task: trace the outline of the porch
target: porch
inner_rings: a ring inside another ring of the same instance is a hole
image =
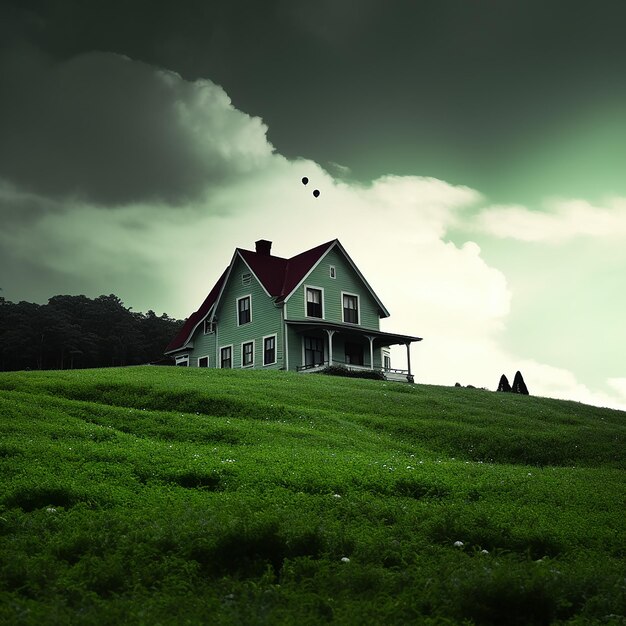
[[[346,364],[335,359],[332,365],[339,365],[351,371],[376,371],[381,372],[385,380],[397,382],[414,382],[414,377],[409,370],[391,368],[377,367],[372,368],[365,366],[361,366],[350,364]],[[323,361],[325,362],[309,365],[296,366],[296,370],[300,373],[312,373],[322,371],[331,365],[328,361]]]
[[[411,369],[410,344],[422,338],[359,327],[350,324],[326,322],[322,320],[286,320],[287,327],[290,331],[291,343],[299,342],[300,346],[291,347],[292,363],[288,368],[305,373],[320,371],[330,366],[339,365],[354,371],[381,371],[386,380],[413,382],[414,378]],[[392,345],[405,345],[407,352],[407,369],[392,368],[389,354],[385,352]]]

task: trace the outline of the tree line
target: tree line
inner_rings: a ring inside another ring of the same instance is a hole
[[[183,321],[170,318],[166,313],[158,317],[151,309],[146,313],[134,312],[125,306],[120,298],[112,294],[91,299],[83,295],[76,296],[58,295],[50,298],[47,304],[42,305],[26,302],[13,303],[0,296],[0,370],[47,369],[65,369],[145,364],[163,358],[163,351],[168,343],[182,327]]]

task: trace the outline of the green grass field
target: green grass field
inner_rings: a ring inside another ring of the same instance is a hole
[[[626,413],[568,402],[477,390],[267,372],[142,367],[125,369],[0,373],[0,623],[7,624],[452,624],[626,624]]]

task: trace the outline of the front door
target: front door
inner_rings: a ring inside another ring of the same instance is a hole
[[[324,352],[323,339],[316,337],[304,337],[305,366],[312,366],[324,363]]]
[[[345,360],[346,364],[359,365],[363,366],[363,348],[362,344],[346,342],[345,347]]]

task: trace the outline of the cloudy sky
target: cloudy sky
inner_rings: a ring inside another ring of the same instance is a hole
[[[273,253],[286,257],[338,237],[392,313],[384,329],[425,337],[411,352],[418,382],[496,387],[500,375],[521,370],[531,393],[626,409],[626,37],[626,4],[620,0],[593,3],[568,0],[358,0],[178,1],[0,0],[0,286],[5,299],[44,302],[54,294],[115,294],[135,310],[163,312],[182,319],[195,310],[228,262],[235,247],[251,248],[259,237],[274,241]],[[299,181],[305,174],[312,182],[307,189]],[[320,198],[311,196],[311,185],[321,190]]]

